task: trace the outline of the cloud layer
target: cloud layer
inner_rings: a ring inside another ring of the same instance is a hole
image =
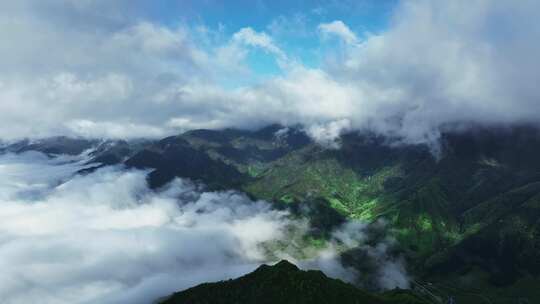
[[[340,20],[336,20],[329,23],[323,23],[318,26],[318,30],[326,37],[328,35],[335,35],[340,38],[344,40],[345,42],[350,44],[359,42],[355,33],[346,25]]]
[[[252,270],[265,259],[259,246],[262,242],[283,238],[283,229],[288,223],[285,212],[271,210],[268,204],[261,202],[251,202],[247,197],[235,192],[210,193],[201,191],[191,183],[177,180],[158,193],[151,192],[146,186],[145,171],[124,171],[119,168],[107,168],[88,175],[69,178],[70,174],[82,167],[73,162],[62,164],[37,154],[27,154],[22,156],[9,155],[1,158],[0,172],[2,177],[0,184],[3,195],[0,202],[0,264],[2,268],[0,294],[4,303],[25,303],[39,301],[43,303],[149,303],[157,298],[198,283],[234,277]],[[66,182],[56,185],[67,178]]]
[[[315,135],[322,134],[322,143],[328,143],[329,136],[348,130],[368,129],[409,142],[420,143],[436,141],[442,128],[464,123],[495,124],[536,123],[540,117],[540,94],[536,87],[539,77],[540,28],[536,14],[540,7],[539,1],[527,0],[517,2],[408,0],[400,2],[394,10],[388,29],[380,33],[354,33],[342,20],[329,20],[310,30],[327,35],[336,35],[346,42],[318,55],[326,59],[321,67],[304,67],[301,58],[291,57],[269,33],[274,32],[276,22],[269,24],[268,30],[256,30],[247,25],[228,36],[222,30],[181,24],[173,26],[160,24],[136,14],[138,3],[95,1],[41,1],[39,6],[24,0],[0,5],[0,34],[11,42],[0,47],[0,117],[2,138],[63,134],[96,137],[159,137],[189,129],[230,127],[255,128],[269,123],[302,124]],[[276,61],[281,70],[281,75],[261,78],[248,64],[249,54],[258,50]],[[322,38],[321,46],[332,42]],[[246,79],[258,79],[255,85]]]
[[[383,271],[397,262],[395,258],[387,255],[384,250],[366,244],[365,224],[349,224],[337,230],[326,248],[299,247],[291,238],[291,230],[298,240],[303,240],[310,227],[305,220],[293,219],[287,211],[274,210],[267,202],[252,201],[239,192],[205,192],[201,187],[184,180],[177,179],[156,193],[147,188],[145,171],[126,170],[121,167],[106,167],[83,176],[74,173],[85,166],[85,156],[49,158],[39,153],[29,152],[21,155],[0,155],[0,231],[0,297],[5,304],[41,302],[54,304],[71,303],[149,303],[165,295],[205,282],[233,278],[251,271],[263,262],[274,262],[278,258],[289,258],[308,268],[321,269],[331,276],[355,282],[359,273],[341,264],[338,253],[344,249],[357,248],[370,252],[377,265],[374,274],[365,273],[383,288],[406,287],[407,277],[403,268],[387,279]],[[282,244],[271,252],[268,246],[269,242]],[[385,247],[386,241],[376,245]],[[310,257],[305,262],[302,257]]]

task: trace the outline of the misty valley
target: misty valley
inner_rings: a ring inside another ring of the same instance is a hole
[[[488,129],[443,133],[439,155],[424,145],[394,145],[387,139],[371,134],[352,133],[341,136],[339,149],[325,147],[313,141],[300,129],[272,125],[256,131],[226,130],[221,131],[197,130],[159,140],[129,141],[76,139],[61,137],[13,142],[1,147],[0,165],[2,202],[0,226],[2,231],[3,296],[21,302],[29,302],[37,296],[48,301],[116,303],[140,302],[151,303],[162,299],[164,303],[209,303],[207,288],[221,298],[221,303],[236,303],[235,296],[245,296],[243,303],[261,303],[259,297],[267,298],[270,303],[284,301],[274,289],[288,280],[291,294],[296,283],[306,288],[303,302],[297,299],[290,303],[342,302],[347,303],[443,303],[451,299],[460,303],[476,303],[482,297],[493,303],[509,303],[517,297],[535,301],[539,273],[538,228],[540,132],[530,128]],[[272,265],[280,261],[297,265],[261,271],[260,264]],[[336,294],[317,294],[317,287],[326,285]],[[252,286],[262,286],[252,295],[243,295],[241,291]],[[218,285],[194,287],[202,283],[219,281]],[[355,301],[357,293],[370,300]],[[166,296],[191,287],[184,293]],[[246,275],[237,282],[228,280]]]
[[[540,5],[539,0],[255,0],[0,0],[0,304],[540,304]]]

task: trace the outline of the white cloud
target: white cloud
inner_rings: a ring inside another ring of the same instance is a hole
[[[347,224],[336,231],[334,239],[327,248],[299,248],[291,238],[304,239],[309,228],[305,221],[295,220],[286,212],[274,209],[264,201],[252,201],[242,194],[234,191],[208,192],[188,181],[178,179],[156,192],[147,188],[146,172],[114,167],[106,167],[85,175],[74,175],[88,160],[83,156],[62,156],[51,159],[37,152],[18,155],[0,155],[0,268],[0,296],[2,303],[11,304],[39,302],[52,304],[71,303],[149,303],[168,294],[205,282],[233,278],[254,270],[261,263],[274,261],[276,255],[296,261],[294,252],[302,251],[301,257],[312,256],[310,261],[297,261],[304,268],[321,269],[331,276],[354,281],[356,272],[341,265],[338,255],[341,250],[364,245],[366,224]],[[365,245],[367,251],[373,251],[381,270],[394,260],[370,245]],[[268,258],[267,242],[282,243]],[[288,248],[293,248],[293,254],[289,254]]]
[[[540,105],[536,100],[540,95],[532,87],[532,81],[539,78],[537,62],[533,59],[540,46],[533,37],[540,37],[540,33],[527,12],[538,8],[538,3],[526,1],[515,4],[492,3],[487,1],[476,1],[466,4],[459,1],[445,2],[407,1],[398,6],[392,28],[377,36],[370,37],[357,48],[349,53],[344,61],[333,66],[332,73],[344,81],[368,85],[374,94],[368,102],[377,110],[370,114],[371,124],[380,132],[392,131],[414,142],[431,141],[438,136],[439,130],[446,125],[458,122],[500,123],[535,122],[537,109]],[[463,6],[468,6],[464,14]],[[500,21],[499,16],[506,16]]]
[[[162,129],[151,125],[144,125],[127,122],[97,122],[83,119],[81,120],[72,120],[65,123],[65,125],[74,135],[87,137],[90,138],[112,138],[121,139],[144,138],[156,138],[163,137],[167,135]],[[177,127],[175,124],[173,127]]]
[[[7,2],[0,4],[0,34],[11,42],[0,47],[0,106],[0,138],[62,134],[117,137],[141,132],[140,136],[160,136],[192,128],[209,128],[231,127],[256,128],[268,123],[304,124],[306,128],[348,119],[351,130],[367,129],[414,143],[431,143],[437,140],[442,129],[457,123],[499,124],[536,123],[540,112],[539,94],[536,86],[540,69],[536,56],[540,51],[540,33],[535,12],[540,8],[538,2],[528,0],[517,3],[478,1],[433,2],[422,0],[409,0],[397,5],[387,30],[361,40],[339,20],[318,26],[321,33],[336,35],[349,42],[320,68],[307,68],[290,59],[273,36],[245,26],[230,37],[222,37],[218,43],[211,39],[196,39],[201,31],[184,25],[168,27],[126,14],[115,14],[124,3],[110,4],[106,1],[92,1],[85,5],[65,4],[64,10],[58,10],[58,4],[48,0],[34,7],[27,1]],[[244,62],[251,48],[261,49],[276,57],[284,74],[272,78],[258,79]],[[256,85],[231,88],[221,84],[256,78]]]
[[[304,256],[314,256],[310,259],[298,260],[286,254],[281,253],[284,257],[297,263],[300,268],[320,270],[330,277],[341,279],[345,281],[368,289],[389,290],[397,288],[405,289],[410,287],[410,278],[406,270],[405,263],[400,255],[392,254],[392,250],[397,242],[389,236],[381,240],[374,240],[369,230],[378,231],[373,234],[383,233],[386,225],[382,220],[370,225],[357,221],[349,221],[332,231],[330,239],[324,248],[300,248]],[[343,263],[340,256],[344,249],[357,252],[353,256],[359,258],[356,265]]]
[[[43,303],[148,303],[172,292],[202,282],[234,277],[252,270],[265,258],[260,246],[263,242],[283,238],[283,228],[288,224],[286,212],[272,210],[267,203],[253,202],[241,194],[233,192],[203,192],[189,182],[178,180],[156,194],[146,187],[145,172],[108,168],[83,176],[69,177],[82,165],[58,160],[54,161],[33,153],[20,156],[0,156],[0,186],[2,190],[0,216],[0,264],[2,268],[0,293],[3,303],[25,303],[39,301]],[[56,185],[60,181],[68,179],[64,184]],[[38,169],[44,175],[36,175]]]
[[[345,132],[350,130],[350,122],[346,119],[342,119],[344,120],[339,120],[330,122],[325,124],[315,124],[306,129],[306,133],[310,136],[317,142],[323,146],[333,149],[337,149],[340,148],[340,144],[338,140],[341,134]]]
[[[242,43],[250,46],[257,47],[261,48],[269,52],[280,56],[284,55],[282,51],[275,45],[270,36],[263,32],[260,33],[255,31],[252,28],[249,27],[241,29],[232,36],[233,41]]]
[[[354,44],[358,42],[358,39],[355,33],[345,24],[340,20],[336,20],[329,23],[323,23],[318,26],[318,30],[324,35],[322,36],[335,35],[342,39],[347,43]]]

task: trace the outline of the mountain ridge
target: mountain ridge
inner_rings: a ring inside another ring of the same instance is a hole
[[[444,282],[473,282],[491,293],[510,289],[527,277],[539,282],[540,238],[540,157],[540,136],[537,128],[480,128],[442,133],[441,154],[437,160],[426,145],[390,145],[387,139],[371,134],[348,133],[341,136],[341,149],[327,149],[316,144],[300,129],[290,128],[276,135],[281,126],[271,126],[260,131],[222,130],[197,130],[159,140],[135,144],[128,142],[119,145],[122,149],[112,150],[105,147],[99,152],[100,156],[114,155],[109,164],[123,164],[128,167],[149,169],[149,185],[157,188],[176,177],[188,178],[207,184],[210,189],[234,189],[246,192],[251,198],[268,200],[278,208],[288,208],[302,212],[301,204],[312,206],[311,214],[298,214],[310,218],[317,228],[316,238],[325,238],[324,232],[345,219],[374,222],[382,218],[387,223],[388,233],[397,240],[401,252],[406,258],[409,272],[425,280]],[[74,151],[65,138],[57,146],[51,144],[7,146],[4,151],[21,152],[33,149],[46,153],[68,147],[68,151]],[[345,254],[342,261],[355,267],[358,261]],[[91,162],[99,161],[97,153]]]
[[[320,271],[309,270],[303,271],[285,259],[272,266],[263,265],[252,272],[237,279],[203,284],[175,293],[158,303],[163,304],[175,304],[179,303],[186,304],[226,304],[241,303],[246,304],[257,303],[310,304],[327,303],[360,304],[428,304],[428,303],[412,293],[398,290],[382,295],[374,295],[361,290],[351,285],[336,279],[329,278]]]

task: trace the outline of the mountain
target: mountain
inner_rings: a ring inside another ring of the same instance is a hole
[[[273,135],[282,128],[274,125],[254,132],[230,129],[221,131],[207,130],[196,130],[187,132],[178,136],[169,137],[159,141],[147,147],[126,161],[127,166],[138,168],[149,168],[154,169],[149,176],[149,184],[154,188],[160,187],[176,176],[189,178],[201,181],[213,188],[240,188],[261,170],[265,168],[266,164],[282,157],[291,151],[309,143],[309,139],[304,133],[297,131],[291,132],[291,136],[280,138]]]
[[[492,303],[511,303],[512,299],[523,298],[540,303],[540,295],[536,287],[540,282],[540,134],[534,127],[478,127],[442,132],[439,153],[434,155],[428,146],[403,143],[369,133],[352,133],[341,136],[339,149],[330,149],[316,144],[299,128],[273,125],[257,131],[232,130],[197,130],[155,141],[108,144],[98,141],[71,140],[66,138],[49,139],[38,142],[22,142],[4,146],[3,151],[19,152],[37,150],[50,154],[63,153],[74,154],[95,146],[91,162],[123,165],[151,170],[147,181],[155,189],[176,177],[190,178],[208,185],[212,189],[237,189],[256,199],[264,199],[274,203],[277,208],[288,208],[299,216],[308,216],[315,228],[315,237],[324,240],[331,228],[350,218],[370,223],[384,218],[388,234],[397,240],[399,252],[406,258],[409,272],[417,278],[447,293],[460,294],[460,303],[475,303],[480,295],[489,297]],[[360,256],[353,251],[343,253],[342,262],[362,270]]]
[[[276,303],[287,304],[325,304],[329,303],[354,304],[429,304],[411,292],[397,290],[383,295],[376,295],[370,294],[342,281],[329,278],[319,271],[301,271],[294,265],[286,261],[282,261],[273,266],[263,265],[251,273],[237,279],[212,283],[206,283],[174,294],[160,302],[160,304],[234,304],[238,303],[247,304],[272,304]]]
[[[178,137],[170,137],[159,141],[145,148],[134,155],[125,162],[127,166],[141,169],[148,168],[152,169],[149,175],[149,183],[152,188],[156,188],[162,186],[177,176],[205,182],[209,186],[214,188],[227,187],[231,188],[240,184],[242,175],[236,168],[222,161],[211,158],[208,154],[201,151],[182,138]]]
[[[6,143],[0,146],[0,153],[4,153],[8,152],[15,153],[21,153],[29,151],[38,151],[48,155],[63,154],[72,155],[76,155],[80,154],[84,151],[91,148],[97,144],[98,140],[91,140],[80,138],[72,138],[61,136],[59,137],[55,137],[33,140],[29,140],[27,139],[11,143]]]
[[[539,271],[540,251],[538,199],[540,195],[540,137],[536,129],[524,127],[516,128],[478,128],[464,132],[456,131],[443,133],[441,140],[441,152],[437,160],[425,145],[396,145],[381,137],[370,134],[351,133],[341,137],[341,149],[328,149],[311,142],[300,130],[292,128],[276,136],[281,127],[272,126],[256,132],[233,130],[214,131],[198,130],[165,139],[153,144],[126,161],[129,166],[153,169],[149,179],[152,186],[160,186],[176,176],[200,180],[217,188],[234,188],[244,191],[253,197],[272,201],[281,206],[293,206],[305,202],[317,204],[320,218],[334,218],[328,223],[339,222],[338,216],[371,222],[384,217],[416,272],[429,277],[445,271],[456,272],[456,264],[466,272],[476,267],[487,274],[489,283],[495,286],[511,285],[524,275],[538,276]],[[477,259],[478,254],[486,259]]]

